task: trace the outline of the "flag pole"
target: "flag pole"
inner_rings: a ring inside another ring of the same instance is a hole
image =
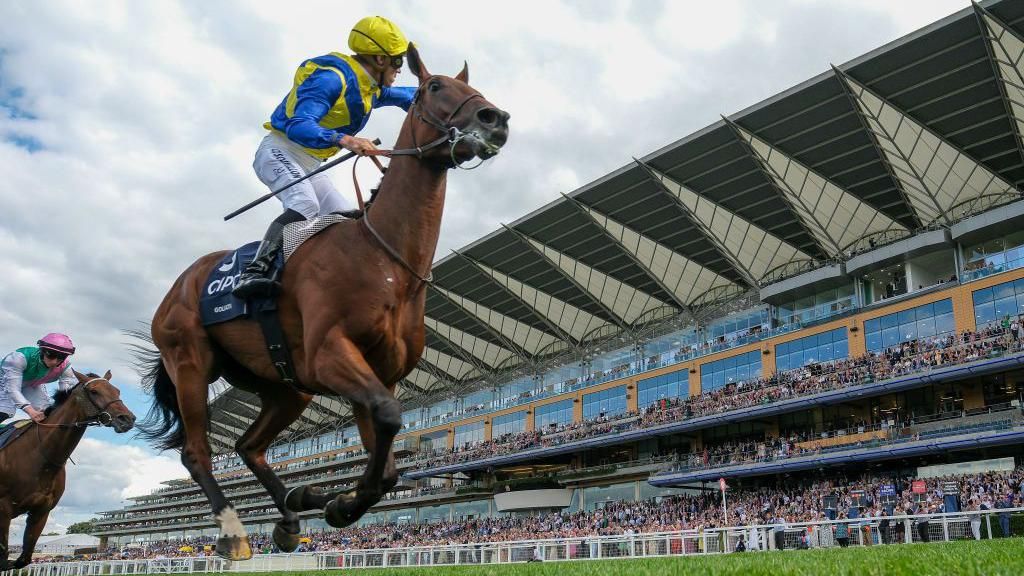
[[[726,499],[725,492],[723,489],[722,494],[722,503],[724,520],[726,527],[728,524],[728,518],[727,514]]]
[[[720,478],[719,482],[720,488],[722,495],[722,504],[724,524],[726,526],[728,526],[728,520],[725,490],[726,492],[726,483],[724,478]]]

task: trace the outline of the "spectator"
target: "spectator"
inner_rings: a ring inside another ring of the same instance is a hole
[[[1010,512],[999,512],[998,515],[1000,527],[1003,537],[1011,537]],[[996,507],[998,509],[1008,509],[1014,507],[1012,493],[1007,493],[1005,497],[997,502]]]

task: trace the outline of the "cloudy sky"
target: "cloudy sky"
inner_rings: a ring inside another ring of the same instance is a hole
[[[214,2],[6,0],[0,4],[0,194],[0,354],[30,344],[47,331],[67,331],[79,347],[75,366],[100,372],[110,367],[130,406],[139,414],[149,406],[128,363],[121,330],[147,322],[175,277],[199,255],[258,239],[281,205],[271,202],[225,224],[222,215],[266,192],[250,168],[263,123],[289,88],[295,67],[305,58],[346,49],[347,30],[360,16],[377,13],[394,19],[417,44],[430,71],[454,75],[467,59],[472,84],[511,115],[511,137],[501,155],[477,171],[451,174],[438,258],[584,184],[737,111],[969,5],[967,0],[877,0],[555,1],[295,1],[283,9],[281,2],[228,0]],[[69,470],[69,488],[47,529],[57,531],[98,511],[118,508],[125,497],[147,492],[166,479],[185,475],[174,454],[158,455],[138,440],[102,431],[89,433]],[[363,134],[391,144],[403,117],[397,108],[376,111]],[[352,190],[347,170],[332,175],[341,191]],[[398,84],[412,84],[412,75],[405,71]]]

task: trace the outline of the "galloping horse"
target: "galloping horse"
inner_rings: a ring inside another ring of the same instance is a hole
[[[374,203],[362,219],[333,225],[305,242],[290,258],[282,276],[282,293],[278,301],[281,324],[293,359],[298,386],[285,385],[271,362],[258,324],[247,318],[203,327],[198,303],[206,277],[228,252],[221,251],[200,258],[179,277],[155,313],[150,331],[158,352],[144,358],[155,401],[142,430],[163,449],[181,449],[181,460],[207,497],[220,530],[216,553],[235,561],[252,556],[244,527],[213,476],[208,438],[208,388],[219,377],[260,397],[260,413],[235,444],[238,454],[269,493],[283,516],[272,533],[279,549],[292,552],[300,541],[298,511],[324,509],[326,522],[338,528],[352,524],[398,482],[391,447],[401,424],[401,406],[394,396],[395,384],[414,369],[424,348],[425,285],[439,236],[448,168],[477,157],[484,160],[496,154],[507,138],[509,116],[468,85],[468,66],[454,78],[430,75],[413,46],[407,54],[410,69],[421,83],[395,145],[407,155],[395,154]],[[267,462],[264,454],[275,437],[297,419],[313,398],[312,394],[338,395],[350,401],[363,444],[369,453],[367,468],[350,494],[327,494],[306,486],[288,492]]]
[[[55,397],[54,405],[48,409],[44,423],[32,423],[0,452],[0,571],[22,568],[30,563],[36,543],[47,521],[49,513],[58,503],[65,489],[65,464],[82,438],[87,427],[94,425],[110,426],[119,434],[131,430],[136,418],[121,400],[119,390],[109,382],[111,375],[109,370],[102,378],[94,374],[84,375],[75,371],[79,383],[67,391],[59,391]],[[23,540],[22,552],[14,562],[9,564],[7,547],[9,528],[12,518],[28,513]]]

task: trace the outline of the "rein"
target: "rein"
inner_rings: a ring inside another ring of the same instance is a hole
[[[111,416],[106,410],[112,405],[123,401],[119,398],[111,401],[101,407],[89,396],[85,396],[97,411],[84,420],[75,422],[68,424],[61,423],[57,424],[49,424],[42,422],[35,422],[37,426],[52,428],[74,429],[83,428],[94,426],[107,426],[112,420]],[[81,385],[87,393],[89,384],[99,381],[104,381],[104,378],[94,378],[87,381]]]
[[[380,150],[367,151],[364,155],[369,156],[381,173],[385,173],[386,169],[375,156],[414,156],[422,161],[424,153],[445,144],[449,144],[450,167],[472,170],[480,166],[483,160],[470,168],[463,168],[455,157],[455,147],[464,140],[479,137],[473,132],[465,132],[449,124],[468,102],[476,98],[484,98],[480,93],[474,93],[466,96],[448,115],[444,121],[440,121],[427,109],[422,106],[419,99],[422,90],[418,90],[410,110],[420,122],[427,124],[443,134],[439,137],[423,146],[417,146],[414,131],[411,135],[414,147],[404,149]],[[364,202],[356,171],[359,159],[358,157],[352,166],[352,178],[359,206],[364,212],[364,216],[360,219],[377,242],[392,259],[396,261],[420,281],[419,288],[431,283],[433,278],[432,271],[429,266],[426,274],[419,273],[391,246],[383,238],[372,225],[369,219],[369,210]]]

